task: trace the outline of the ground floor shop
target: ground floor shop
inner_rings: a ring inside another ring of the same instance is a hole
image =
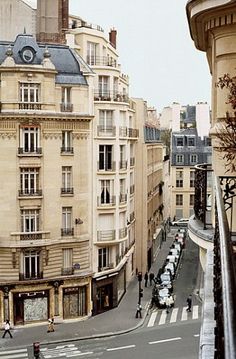
[[[54,280],[38,284],[35,283],[22,285],[17,283],[15,285],[7,286],[9,285],[0,286],[0,325],[4,323],[8,318],[15,325],[24,325],[46,321],[53,316],[56,322],[58,320],[75,319],[83,318],[91,315],[91,277],[62,280]]]
[[[93,310],[92,314],[95,315],[102,313],[107,310],[111,309],[117,306],[122,297],[125,293],[126,289],[126,266],[124,265],[119,271],[99,276],[93,279],[92,290]]]

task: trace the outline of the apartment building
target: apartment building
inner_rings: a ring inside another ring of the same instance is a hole
[[[211,158],[212,154],[211,147],[211,142],[209,137],[204,137],[202,140],[198,135],[197,130],[192,128],[193,129],[187,129],[172,133],[171,150],[171,176],[170,180],[171,194],[171,218],[173,219],[188,218],[194,214],[194,209],[193,211],[195,195],[195,166],[198,164],[207,163],[211,163]],[[209,206],[211,198],[210,196],[211,192],[211,180],[209,177],[207,185],[208,188]]]
[[[135,231],[136,255],[136,265],[137,271],[144,273],[149,270],[157,254],[160,249],[164,234],[164,229],[163,225],[164,221],[163,186],[164,186],[163,171],[164,147],[160,140],[160,134],[158,121],[158,117],[154,116],[155,112],[152,108],[148,108],[145,100],[137,98],[133,98],[136,110],[135,116],[140,135],[139,140],[136,146],[136,151],[135,155],[136,161],[135,184],[136,184],[135,193],[135,200],[136,204],[135,209],[136,224]]]
[[[206,164],[196,169],[195,190],[195,217],[191,217],[188,229],[190,238],[197,244],[204,260],[202,262],[205,275],[203,311],[203,318],[200,337],[199,358],[205,359],[218,358],[234,359],[236,355],[236,306],[235,299],[236,277],[235,248],[236,219],[235,215],[236,201],[236,178],[235,167],[231,166],[236,163],[234,156],[229,163],[225,155],[235,148],[235,124],[235,110],[229,100],[230,91],[227,86],[223,89],[215,85],[227,73],[231,78],[235,76],[236,32],[236,8],[235,1],[227,0],[211,1],[203,0],[200,5],[199,0],[188,0],[186,7],[188,20],[191,36],[197,49],[206,52],[206,56],[212,76],[212,105],[211,128],[210,132],[212,141],[212,167]],[[207,206],[207,193],[205,184],[210,173],[212,177],[212,205],[210,212]],[[227,128],[232,137],[229,145],[223,141],[219,140],[219,134],[223,135],[227,134]]]
[[[135,148],[138,138],[138,132],[136,128],[134,103],[129,99],[129,79],[127,75],[122,74],[118,59],[118,55],[116,47],[116,29],[111,29],[108,39],[100,26],[93,25],[75,16],[70,16],[69,26],[70,30],[67,36],[68,43],[84,60],[90,67],[94,74],[94,97],[93,146],[92,150],[93,164],[93,184],[91,192],[92,196],[92,232],[93,236],[92,249],[93,288],[92,295],[94,315],[117,306],[125,292],[128,283],[135,274],[135,255],[134,250],[135,232]]]
[[[0,324],[8,318],[14,325],[33,323],[44,321],[53,316],[56,320],[85,318],[91,314],[92,310],[91,296],[92,278],[91,228],[92,224],[92,124],[93,115],[89,110],[93,101],[87,80],[80,70],[79,56],[63,44],[37,43],[32,35],[18,35],[14,42],[0,42],[0,144],[1,150],[0,201]]]

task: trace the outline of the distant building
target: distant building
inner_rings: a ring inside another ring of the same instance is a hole
[[[209,137],[205,137],[202,139],[199,137],[196,129],[192,128],[172,133],[171,144],[171,178],[170,182],[171,188],[171,214],[172,220],[175,216],[176,219],[183,218],[189,218],[193,213],[195,187],[195,166],[198,164],[207,163],[211,163],[211,158],[212,154],[211,147],[211,142]],[[210,182],[208,183],[209,189],[209,193],[210,195],[211,184]]]

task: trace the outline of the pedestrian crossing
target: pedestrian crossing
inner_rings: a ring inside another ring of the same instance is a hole
[[[0,359],[29,359],[28,354],[28,352],[26,348],[22,349],[15,349],[4,351],[0,351]]]
[[[198,305],[194,305],[191,312],[187,312],[187,307],[175,308],[170,309],[168,314],[165,309],[156,309],[152,310],[149,320],[147,324],[147,327],[152,327],[155,325],[162,325],[170,323],[174,323],[178,321],[180,321],[195,320],[199,318],[200,314],[200,308]]]
[[[60,345],[54,348],[42,348],[41,351],[41,357],[47,359],[63,357],[66,358],[78,358],[81,356],[85,357],[87,355],[94,354],[91,351],[81,352],[75,344],[69,344],[67,345]]]

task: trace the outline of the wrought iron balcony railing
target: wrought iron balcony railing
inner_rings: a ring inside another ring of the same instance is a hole
[[[100,91],[98,90],[94,92],[94,100],[97,101],[109,101],[122,102],[129,103],[129,98],[127,94],[123,94],[116,91],[102,90]]]
[[[91,66],[102,66],[117,67],[117,61],[115,59],[108,57],[110,58],[103,56],[87,56],[87,63]]]
[[[116,134],[116,127],[114,126],[108,126],[98,125],[97,128],[97,136],[100,137],[114,137]]]
[[[138,138],[139,134],[139,130],[137,129],[132,128],[128,128],[128,137],[133,138]]]
[[[125,204],[127,201],[127,194],[121,193],[120,192],[119,199],[119,203],[121,204]]]
[[[127,170],[127,160],[122,160],[124,161],[119,161],[119,169],[122,170]]]
[[[42,196],[42,190],[40,189],[26,189],[22,190],[19,190],[19,197],[24,197],[31,196],[29,197],[36,196]]]
[[[115,206],[116,202],[116,196],[108,196],[105,198],[101,197],[103,196],[98,196],[97,199],[97,206],[100,207],[106,207]]]
[[[100,241],[111,241],[115,240],[115,230],[100,230],[102,231],[97,231],[97,240]]]
[[[33,280],[39,279],[43,279],[43,272],[38,272],[40,273],[19,273],[19,280],[21,281],[28,280],[32,281]]]
[[[134,166],[135,164],[135,158],[134,157],[130,157],[130,166]]]
[[[74,273],[74,268],[72,267],[68,267],[70,268],[62,268],[61,271],[61,275],[73,275]]]
[[[33,148],[27,148],[19,147],[18,150],[18,154],[21,155],[41,155],[42,153],[42,149],[41,147]]]
[[[126,237],[127,235],[127,227],[125,227],[120,229],[119,230],[119,239],[122,239]]]
[[[70,187],[66,188],[61,188],[61,193],[62,195],[69,194],[74,194],[74,190],[73,187]]]
[[[61,228],[61,236],[73,236],[74,234],[74,228]]]
[[[62,103],[61,102],[60,107],[61,112],[73,112],[73,104],[69,103]]]
[[[42,105],[40,104],[42,103],[30,102],[21,102],[23,103],[19,103],[19,109],[34,110],[41,110]]]
[[[24,233],[20,234],[20,240],[42,240],[43,236],[44,235],[40,232],[41,233],[34,232],[36,233],[29,232],[31,233]]]
[[[98,167],[98,171],[114,172],[116,169],[116,163],[115,161],[111,161],[103,162],[105,161],[100,161],[97,163]]]
[[[62,148],[61,146],[61,153],[68,153],[73,154],[74,152],[74,151],[73,147],[67,147],[63,146]]]

